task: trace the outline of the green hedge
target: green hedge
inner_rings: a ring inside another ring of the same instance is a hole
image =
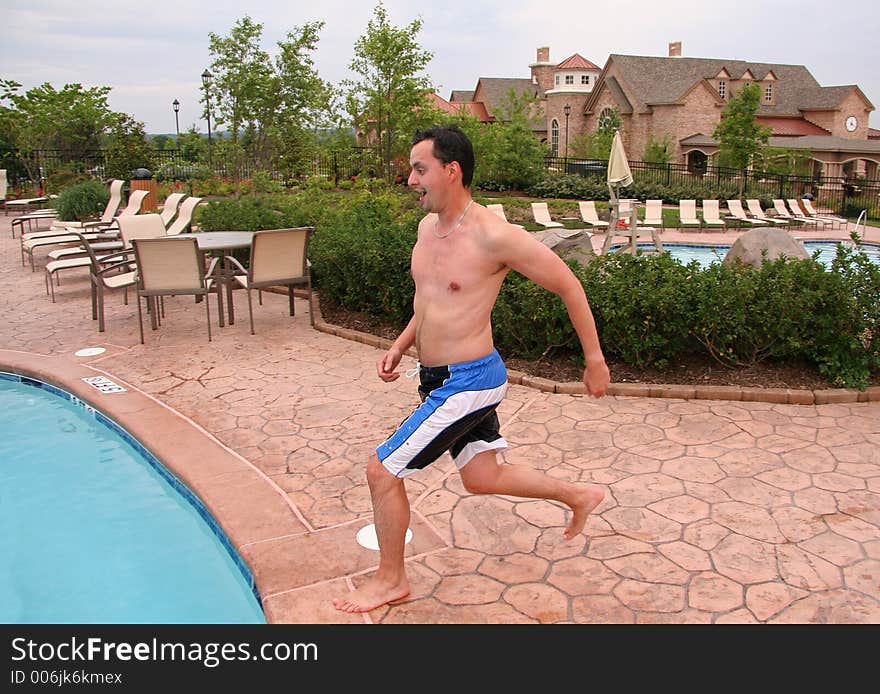
[[[709,354],[721,364],[733,368],[766,360],[804,360],[814,364],[835,387],[864,387],[880,366],[880,268],[859,251],[841,248],[830,272],[814,260],[764,262],[763,267],[714,265],[703,271],[695,261],[686,267],[669,256],[614,254],[599,257],[587,267],[569,263],[586,289],[606,355],[636,365],[664,365],[687,353]],[[294,220],[316,226],[310,252],[314,284],[326,298],[347,308],[383,318],[402,329],[411,318],[414,287],[410,273],[410,256],[422,210],[416,209],[413,197],[382,190],[336,195],[318,191],[305,191],[270,204],[244,200],[235,208],[211,204],[203,221],[228,209],[229,219],[211,222],[228,229],[240,213],[260,223],[269,219]],[[494,336],[500,352],[512,357],[535,358],[549,353],[581,360],[580,348],[561,299],[512,271],[503,285],[493,312]]]
[[[86,221],[98,217],[103,213],[110,198],[108,186],[96,180],[87,180],[69,186],[63,189],[53,201],[54,206],[57,210],[60,219],[70,221]]]

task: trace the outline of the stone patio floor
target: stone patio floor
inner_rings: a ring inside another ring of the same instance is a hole
[[[589,520],[584,535],[570,542],[561,540],[567,509],[553,502],[466,494],[448,455],[406,483],[413,511],[407,557],[412,593],[407,599],[360,616],[337,612],[329,601],[360,583],[375,569],[378,554],[357,544],[355,534],[373,518],[363,469],[373,448],[417,403],[414,381],[404,378],[387,385],[375,376],[378,347],[312,328],[306,300],[298,299],[295,319],[286,315],[286,297],[265,293],[263,306],[255,306],[257,335],[250,335],[244,297],[237,294],[237,323],[219,329],[212,300],[213,342],[206,339],[204,308],[185,296],[167,300],[164,325],[139,344],[135,300],[123,305],[121,292],[107,295],[107,331],[100,334],[90,317],[88,280],[83,269],[62,274],[54,305],[46,294],[40,252],[37,273],[19,264],[19,239],[11,239],[9,216],[0,220],[0,368],[42,376],[68,388],[125,425],[204,500],[253,570],[268,621],[278,623],[637,623],[880,622],[880,401],[821,404],[613,395],[597,400],[575,393],[549,392],[514,382],[499,412],[510,447],[503,457],[507,463],[534,466],[552,476],[604,485],[607,497]],[[105,375],[129,388],[126,394],[101,394],[80,381],[87,375]],[[663,240],[729,241],[735,234],[665,231]],[[75,358],[77,349],[100,346],[108,350],[99,357]],[[833,237],[828,231],[801,237]]]

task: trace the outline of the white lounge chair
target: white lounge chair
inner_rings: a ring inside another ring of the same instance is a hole
[[[755,218],[771,226],[778,225],[790,226],[790,220],[776,217],[776,218],[767,216],[762,208],[758,199],[747,199],[746,202],[749,213]]]
[[[793,214],[797,217],[801,217],[817,224],[821,224],[823,228],[827,224],[835,224],[831,221],[822,217],[814,216],[805,213],[800,206],[797,199],[787,199],[786,201]]]
[[[696,199],[683,199],[679,201],[679,226],[682,228],[696,227],[701,228],[702,224],[696,213]]]
[[[536,223],[546,228],[550,228],[565,227],[562,223],[553,221],[550,215],[548,206],[546,202],[532,202],[531,207],[533,216]]]
[[[848,224],[848,220],[844,218],[831,214],[817,211],[809,198],[803,198],[800,202],[803,209],[808,217],[824,220],[831,224],[841,225],[844,229]]]
[[[726,228],[726,223],[720,216],[720,202],[716,199],[702,199],[702,212],[703,222],[705,226],[719,228]]]
[[[818,220],[812,220],[801,215],[793,214],[786,206],[784,200],[780,199],[773,199],[774,208],[778,216],[789,219],[792,224],[797,223],[801,226],[806,226],[811,224],[818,228]]]
[[[595,228],[607,229],[609,222],[599,219],[594,201],[579,201],[578,204],[580,215],[583,222]]]
[[[728,209],[730,215],[735,218],[740,223],[745,223],[754,226],[760,226],[763,222],[750,217],[748,215],[743,208],[741,200],[737,199],[728,199],[726,202]]]
[[[650,227],[663,227],[662,204],[662,200],[647,200],[645,206],[645,215],[643,220],[638,220],[638,225]]]

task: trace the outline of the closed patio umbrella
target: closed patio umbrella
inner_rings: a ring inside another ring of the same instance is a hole
[[[607,182],[609,189],[612,214],[608,234],[606,238],[604,253],[609,245],[619,219],[619,204],[618,193],[620,188],[631,185],[633,180],[626,153],[624,149],[619,130],[614,133],[609,159],[607,173]],[[632,252],[635,253],[636,242],[635,231],[635,224],[630,223],[631,241]]]

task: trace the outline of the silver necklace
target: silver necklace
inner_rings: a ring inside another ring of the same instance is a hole
[[[467,204],[457,221],[450,231],[443,235],[436,233],[439,226],[439,214],[432,231],[435,237],[439,239],[445,239],[457,230],[461,225],[469,209],[473,202],[472,198]]]

